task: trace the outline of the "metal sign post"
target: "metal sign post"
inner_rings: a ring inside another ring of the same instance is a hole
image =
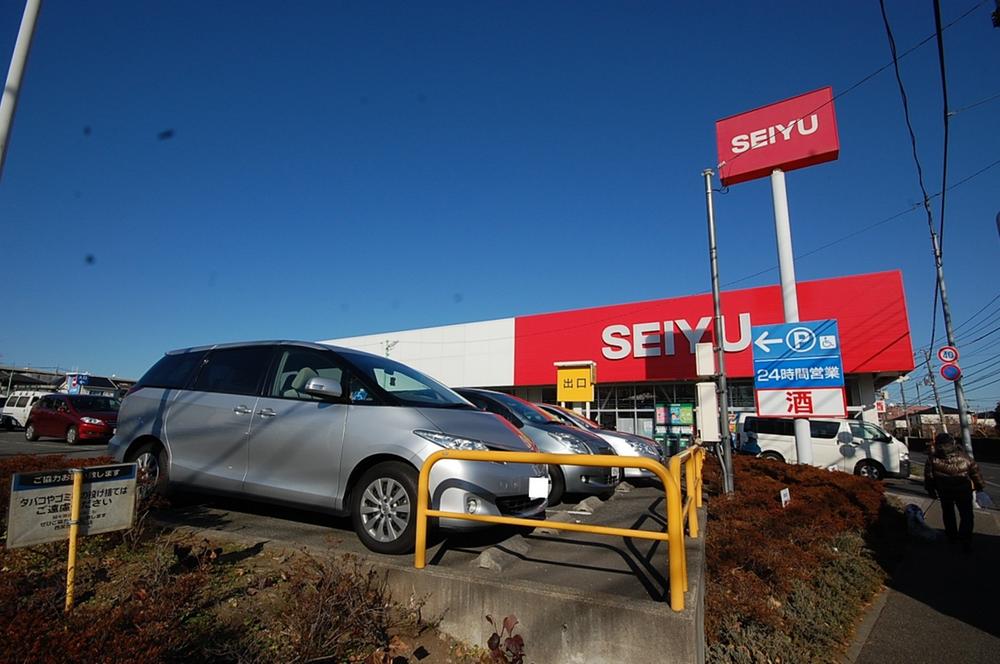
[[[732,448],[729,429],[728,392],[725,369],[724,346],[725,342],[722,321],[720,291],[717,256],[716,234],[712,193],[712,169],[706,169],[703,174],[705,180],[710,259],[714,315],[714,349],[717,366],[717,395],[719,406],[718,416],[723,473],[723,492],[727,494],[734,492],[732,456]]]
[[[799,322],[797,294],[787,197],[784,172],[780,169],[774,169],[771,174],[772,195],[779,264],[779,274],[783,301],[784,319],[786,323]],[[796,419],[794,425],[797,458],[799,463],[811,465],[813,460],[809,420]]]
[[[66,595],[64,611],[68,612],[73,608],[74,602],[75,569],[76,565],[77,542],[79,530],[80,512],[82,498],[83,478],[83,469],[70,469],[73,479],[73,486],[72,490],[68,551]]]

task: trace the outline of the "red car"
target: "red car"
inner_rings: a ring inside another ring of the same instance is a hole
[[[28,441],[34,441],[43,436],[64,439],[71,445],[83,440],[106,440],[112,437],[117,421],[120,401],[112,396],[51,394],[41,398],[31,410],[26,423],[25,436]]]

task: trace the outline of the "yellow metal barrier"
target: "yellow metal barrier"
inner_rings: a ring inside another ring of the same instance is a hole
[[[432,454],[424,463],[419,474],[416,519],[415,568],[425,568],[426,557],[427,519],[431,517],[458,519],[485,523],[537,527],[542,523],[553,529],[634,538],[664,541],[668,543],[670,605],[674,611],[684,610],[684,594],[687,590],[686,556],[683,531],[684,516],[688,515],[688,527],[692,537],[697,537],[698,529],[696,507],[701,505],[701,458],[705,451],[699,447],[693,447],[671,458],[669,470],[661,463],[644,457],[460,450],[445,449]],[[664,488],[667,532],[660,532],[512,517],[470,514],[429,509],[429,478],[432,467],[442,459],[473,461],[600,467],[638,468],[652,471],[662,482]],[[682,502],[681,467],[682,462],[685,466],[687,500]]]

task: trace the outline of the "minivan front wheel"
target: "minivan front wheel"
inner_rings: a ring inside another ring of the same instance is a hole
[[[25,429],[25,437],[27,441],[33,442],[38,440],[38,436],[33,423],[29,422]]]
[[[67,444],[71,445],[75,445],[78,441],[78,430],[76,426],[72,426],[68,428],[66,435],[66,440]]]
[[[355,530],[365,546],[376,553],[393,554],[402,554],[413,551],[415,540],[417,488],[417,471],[404,462],[385,462],[372,467],[363,474],[352,492],[351,505],[352,520]]]

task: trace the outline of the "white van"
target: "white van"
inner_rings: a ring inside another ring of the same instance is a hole
[[[15,427],[23,428],[31,409],[34,405],[41,397],[51,393],[51,391],[27,390],[18,390],[8,396],[2,410],[2,414]]]
[[[809,419],[813,451],[813,466],[838,470],[876,479],[887,477],[909,477],[910,465],[907,447],[875,424],[859,420]],[[738,451],[785,462],[795,462],[797,458],[793,419],[764,418],[751,414],[742,416],[737,426],[736,442]]]

